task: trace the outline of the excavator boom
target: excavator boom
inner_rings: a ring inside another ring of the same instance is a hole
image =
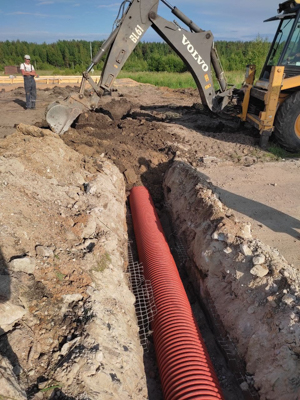
[[[99,100],[104,92],[110,91],[116,78],[127,60],[147,30],[151,27],[168,43],[184,62],[191,73],[198,88],[202,103],[215,112],[222,110],[226,105],[233,91],[228,90],[221,65],[214,47],[213,36],[210,31],[205,31],[200,28],[177,8],[172,6],[165,0],[160,0],[169,8],[175,16],[190,29],[186,30],[177,23],[168,21],[157,14],[159,0],[124,0],[120,6],[119,18],[115,22],[115,28],[109,37],[103,44],[91,64],[83,74],[79,93],[72,93],[65,101],[52,103],[46,111],[46,119],[52,130],[61,134],[68,129],[79,114],[87,110],[92,110],[97,108]],[[105,54],[107,55],[98,85],[94,82],[89,73]],[[211,65],[213,67],[220,86],[220,90],[216,93],[213,86]],[[93,90],[90,96],[84,96],[86,81],[90,84]]]

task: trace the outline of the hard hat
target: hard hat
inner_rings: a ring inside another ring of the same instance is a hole
[[[30,60],[30,56],[28,55],[26,55],[25,54],[24,59],[26,59]]]

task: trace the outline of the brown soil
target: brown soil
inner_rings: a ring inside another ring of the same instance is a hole
[[[258,145],[259,139],[257,132],[249,127],[242,127],[236,121],[221,119],[203,111],[200,106],[198,92],[192,89],[174,90],[133,83],[129,80],[119,80],[111,97],[107,97],[97,112],[88,112],[81,115],[60,141],[38,129],[21,128],[22,133],[3,140],[2,154],[4,160],[22,160],[29,169],[58,188],[52,203],[47,203],[51,197],[51,187],[41,205],[38,190],[39,178],[34,177],[29,185],[31,189],[18,187],[22,182],[12,182],[5,178],[1,184],[10,191],[2,198],[2,208],[7,215],[14,215],[12,205],[18,209],[25,226],[20,223],[17,213],[12,219],[13,229],[7,221],[3,235],[4,240],[1,244],[4,259],[10,262],[26,255],[36,255],[36,243],[42,243],[43,250],[61,258],[61,262],[48,263],[48,256],[42,257],[34,278],[24,275],[11,277],[15,285],[21,278],[22,288],[28,287],[25,298],[39,322],[34,328],[28,327],[28,337],[32,337],[30,331],[34,330],[35,337],[47,334],[41,345],[42,349],[36,350],[31,339],[23,346],[30,346],[32,355],[24,355],[22,362],[27,365],[35,356],[37,361],[44,360],[32,376],[32,388],[36,379],[46,374],[47,366],[51,364],[51,357],[67,340],[60,330],[70,330],[72,340],[76,340],[82,330],[85,319],[89,319],[86,290],[91,284],[90,274],[82,267],[95,244],[88,242],[91,236],[82,233],[83,227],[94,225],[89,222],[91,205],[83,205],[82,196],[90,190],[97,174],[110,169],[100,159],[109,159],[125,177],[127,195],[134,185],[144,184],[149,189],[159,213],[165,208],[165,201],[162,189],[164,174],[175,160],[180,160],[198,170],[203,179],[212,183],[221,200],[242,220],[251,222],[253,236],[280,250],[287,260],[299,269],[299,252],[300,210],[298,201],[300,192],[296,179],[300,166],[299,160],[275,162],[267,151],[261,150]],[[0,92],[1,111],[0,138],[11,135],[20,123],[46,128],[44,112],[48,103],[65,98],[74,88],[66,87],[38,89],[37,110],[25,110],[25,95],[22,87]],[[58,315],[50,348],[45,349],[51,327],[52,319],[43,317],[42,309],[51,315],[56,313],[62,295],[76,295],[80,297],[80,307],[70,311],[70,318],[66,321]],[[112,210],[100,219],[105,231],[95,230],[93,238],[105,240],[115,229],[111,224]],[[104,211],[110,207],[110,199],[102,188],[101,199]],[[64,185],[76,185],[75,189],[64,200],[65,193],[60,191]],[[44,228],[37,229],[34,219],[37,215],[44,220]],[[17,343],[20,337],[14,330],[10,342]],[[107,251],[96,247],[98,256],[104,258]],[[11,170],[12,176],[23,171],[18,165]],[[82,246],[79,261],[73,249]],[[41,137],[39,145],[31,137]],[[61,285],[61,279],[69,281],[67,286]],[[23,179],[29,181],[31,176],[25,173]],[[10,174],[7,166],[5,172],[9,178]],[[74,317],[81,321],[74,325]],[[60,164],[60,157],[64,159],[65,164]],[[46,241],[45,232],[51,233]],[[64,206],[70,211],[61,211]],[[66,242],[58,243],[64,237]],[[84,270],[75,267],[77,263]],[[135,377],[138,383],[138,370]]]
[[[229,207],[237,211],[242,220],[250,220],[254,234],[271,246],[279,249],[289,262],[300,268],[299,240],[300,236],[300,210],[298,202],[300,189],[297,183],[300,164],[298,160],[290,162],[268,162],[274,160],[271,154],[259,148],[259,138],[257,132],[250,127],[244,128],[239,125],[238,121],[222,120],[212,115],[199,111],[199,99],[197,90],[173,90],[145,85],[128,86],[127,80],[119,82],[118,92],[113,94],[115,98],[97,113],[87,113],[80,116],[75,125],[63,138],[66,143],[82,154],[95,157],[99,154],[103,154],[114,162],[125,176],[128,192],[133,185],[142,183],[151,189],[151,193],[157,203],[161,201],[161,185],[163,175],[175,156],[186,159],[188,163],[202,171],[215,185],[222,201]]]

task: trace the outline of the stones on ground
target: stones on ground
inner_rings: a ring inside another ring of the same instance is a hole
[[[95,235],[97,227],[97,222],[93,215],[79,215],[78,217],[74,218],[74,222],[75,222],[74,226],[72,228],[72,232],[80,238],[82,239],[86,239],[93,238]]]
[[[26,310],[22,307],[14,304],[10,301],[6,301],[5,303],[0,303],[0,324],[1,330],[5,331],[5,332],[11,329],[12,325],[21,319],[26,314]]]
[[[258,158],[254,157],[245,156],[241,158],[240,162],[244,164],[243,165],[248,167],[256,163]]]
[[[69,341],[63,345],[60,351],[60,353],[62,356],[66,356],[71,350],[71,349],[75,347],[77,343],[79,343],[81,339],[82,338],[78,337],[73,340]]]
[[[213,233],[212,238],[212,239],[222,241],[226,241],[226,237],[224,233],[220,232],[217,232],[217,231]]]
[[[254,266],[250,271],[251,274],[258,277],[262,277],[266,276],[269,272],[269,270],[267,266],[266,265],[256,264],[258,265],[254,265]]]
[[[249,248],[247,244],[244,243],[240,245],[240,249],[243,255],[246,256],[252,256],[252,252],[250,248]]]
[[[77,303],[78,302],[83,299],[83,298],[82,294],[76,293],[72,294],[63,295],[62,298],[64,303],[69,304],[73,302]]]
[[[1,203],[0,306],[0,327],[3,334],[0,338],[2,350],[0,360],[0,370],[7,355],[6,373],[1,376],[0,394],[21,400],[27,398],[18,385],[27,389],[37,384],[40,375],[50,382],[54,380],[62,384],[63,388],[60,398],[83,398],[88,391],[90,400],[109,398],[146,398],[147,393],[143,363],[143,352],[139,342],[133,295],[130,291],[124,273],[127,260],[127,241],[124,179],[118,168],[104,158],[91,160],[87,156],[83,163],[82,156],[64,143],[59,136],[26,126],[1,142],[0,156],[1,177],[7,184],[1,188]],[[9,357],[13,351],[22,369],[22,375],[17,371],[17,367]],[[19,375],[19,382],[8,373],[10,369]],[[107,262],[106,268],[102,268],[100,261],[104,254]],[[126,342],[130,351],[124,352],[123,346]],[[84,190],[84,184],[89,184],[89,190]]]
[[[0,358],[1,381],[0,394],[0,398],[3,398],[4,400],[9,399],[24,400],[28,399],[25,390],[21,388],[17,378],[9,361],[5,356]]]
[[[126,181],[128,185],[134,185],[137,181],[137,176],[133,168],[128,168],[128,169],[124,171],[124,175],[126,179]]]
[[[256,312],[255,311],[257,307],[253,305],[249,307],[247,311],[248,314],[252,314]]]
[[[34,258],[30,257],[20,257],[22,258],[17,258],[13,260],[9,263],[9,269],[15,272],[24,272],[29,274],[33,274],[35,270],[36,264],[36,262]]]
[[[265,256],[266,255],[261,254],[260,255],[254,256],[252,262],[253,260],[253,264],[255,265],[259,265],[264,264],[266,259]]]
[[[240,236],[244,239],[252,239],[251,226],[249,222],[248,224],[244,224],[241,228],[240,232]]]
[[[199,161],[204,164],[213,164],[211,163],[217,164],[221,162],[221,159],[217,158],[218,157],[209,156],[205,155],[205,156],[199,158]]]
[[[182,117],[182,115],[178,113],[169,111],[170,112],[165,112],[165,117],[168,119],[178,119]]]
[[[52,248],[50,247],[43,246],[41,245],[37,245],[35,249],[36,251],[36,255],[39,256],[49,258],[53,258],[54,256],[54,252]]]
[[[283,302],[288,305],[290,305],[296,301],[296,297],[293,295],[289,294],[285,294],[282,299],[282,303]]]
[[[242,382],[240,385],[240,386],[243,392],[244,391],[245,392],[249,390],[249,386],[247,382]]]
[[[220,241],[225,242],[228,244],[234,243],[233,242],[235,238],[234,234],[230,231],[226,225],[221,225],[212,235],[212,239]]]

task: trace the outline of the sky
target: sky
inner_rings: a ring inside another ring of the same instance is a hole
[[[17,40],[38,43],[53,43],[59,40],[85,40],[89,41],[106,39],[112,30],[113,23],[118,13],[121,0],[29,0],[25,1],[17,0],[0,0],[0,41]],[[237,40],[246,41],[254,39],[258,36],[271,40],[274,35],[277,26],[276,22],[263,23],[264,20],[277,14],[279,1],[273,0],[255,0],[245,2],[241,0],[168,0],[169,3],[182,11],[202,29],[209,30],[213,33],[215,40]],[[158,10],[159,15],[171,21],[176,18],[162,2]],[[150,27],[143,37],[143,41],[161,41],[160,37]]]

